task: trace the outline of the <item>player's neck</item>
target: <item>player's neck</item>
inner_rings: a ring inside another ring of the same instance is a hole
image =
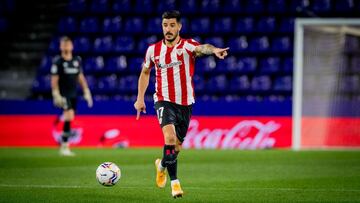
[[[171,41],[163,40],[165,41],[165,45],[168,47],[173,47],[177,44],[178,44],[181,38],[179,37],[181,36],[176,36],[178,37],[174,40],[170,42]]]
[[[61,55],[64,60],[71,60],[73,56],[72,57],[72,53],[62,53]]]

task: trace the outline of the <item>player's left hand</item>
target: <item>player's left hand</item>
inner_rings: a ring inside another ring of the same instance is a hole
[[[93,102],[91,93],[89,89],[85,89],[84,92],[84,98],[87,103],[89,108],[91,108],[93,106]]]
[[[213,52],[218,58],[223,59],[228,55],[227,50],[229,50],[229,47],[225,48],[215,48],[213,51]]]

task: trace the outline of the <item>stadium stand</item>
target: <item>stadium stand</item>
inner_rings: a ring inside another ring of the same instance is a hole
[[[183,16],[183,27],[181,35],[185,38],[195,38],[201,43],[210,43],[220,47],[230,47],[230,56],[224,60],[219,60],[211,56],[198,59],[194,78],[194,82],[198,97],[224,98],[230,95],[236,95],[240,100],[252,96],[258,96],[267,99],[271,97],[292,98],[293,43],[294,21],[295,17],[311,17],[315,16],[324,17],[354,17],[359,16],[360,2],[349,0],[243,0],[205,0],[201,1],[191,0],[187,1],[173,0],[166,1],[156,0],[138,0],[134,1],[126,0],[70,0],[66,5],[57,22],[57,27],[39,65],[33,84],[30,98],[50,98],[49,73],[52,58],[58,53],[58,40],[63,35],[67,35],[73,38],[75,46],[75,52],[83,58],[84,70],[89,79],[90,87],[94,88],[95,98],[106,98],[111,99],[118,98],[118,94],[124,94],[128,97],[133,97],[136,93],[137,78],[147,46],[162,38],[161,27],[161,13],[168,9],[179,9]],[[0,32],[8,27],[6,19],[0,15]],[[355,58],[351,61],[354,71],[358,70],[359,59]],[[351,86],[352,82],[344,82],[344,87]],[[153,92],[147,91],[149,98]]]

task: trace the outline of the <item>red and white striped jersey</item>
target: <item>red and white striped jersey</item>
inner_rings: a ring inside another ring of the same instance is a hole
[[[190,105],[195,102],[194,95],[194,89],[192,79],[194,73],[195,57],[194,49],[200,44],[198,42],[192,39],[181,39],[174,47],[167,47],[163,41],[163,40],[149,46],[147,50],[143,65],[147,68],[155,67],[156,77],[154,100],[154,102],[161,101],[167,101],[181,105]]]

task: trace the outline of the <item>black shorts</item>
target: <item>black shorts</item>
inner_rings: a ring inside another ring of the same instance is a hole
[[[63,108],[65,110],[69,110],[74,109],[72,110],[76,111],[77,105],[77,99],[75,98],[71,98],[65,97],[65,101],[66,101]]]
[[[176,132],[176,135],[178,139],[181,143],[183,142],[188,130],[190,120],[192,113],[192,105],[186,106],[180,105],[173,103],[165,101],[160,101],[155,103],[155,107],[157,114],[157,115],[161,128],[169,124],[174,124]]]

